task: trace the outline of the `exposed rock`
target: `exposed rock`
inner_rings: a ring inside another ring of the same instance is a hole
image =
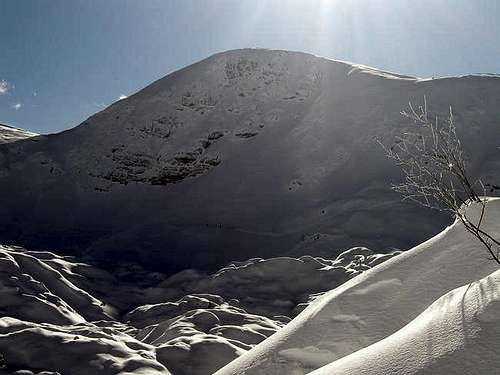
[[[248,129],[241,129],[235,132],[235,136],[242,138],[250,138],[255,136],[258,135],[258,132],[254,130]]]

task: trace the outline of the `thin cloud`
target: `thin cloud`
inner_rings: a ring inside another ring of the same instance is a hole
[[[13,107],[16,111],[20,109],[21,109],[22,105],[21,103],[17,103],[13,105]]]
[[[8,82],[4,80],[0,80],[0,95],[2,95],[6,94],[10,91],[13,86]]]

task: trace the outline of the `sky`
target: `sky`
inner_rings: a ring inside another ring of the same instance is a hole
[[[0,0],[0,122],[40,133],[52,133],[73,127],[120,98],[135,92],[167,74],[221,51],[249,47],[281,49],[308,52],[321,56],[363,64],[394,72],[422,77],[433,77],[477,73],[500,73],[500,0],[210,0]]]

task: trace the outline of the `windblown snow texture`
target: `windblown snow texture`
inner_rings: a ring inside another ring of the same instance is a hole
[[[211,374],[275,333],[291,320],[291,316],[321,294],[398,253],[378,255],[365,248],[353,248],[335,260],[309,257],[301,259],[289,258],[253,259],[246,262],[234,262],[210,276],[195,270],[186,270],[173,276],[151,273],[134,266],[116,276],[67,256],[59,256],[51,252],[30,251],[14,246],[0,246],[0,374],[18,375],[39,374],[151,374],[202,375]],[[290,279],[292,272],[304,279],[292,286]],[[127,272],[138,278],[131,281]]]
[[[440,234],[416,247],[354,278],[317,299],[288,325],[270,338],[216,373],[216,375],[270,375],[279,374],[350,375],[471,374],[486,375],[498,372],[500,360],[495,354],[499,347],[498,307],[500,299],[498,284],[499,273],[497,264],[488,259],[488,252],[458,221]],[[482,229],[496,238],[500,237],[498,221],[500,210],[500,199],[492,199],[488,203]],[[481,212],[478,206],[467,207],[469,217],[476,223]]]

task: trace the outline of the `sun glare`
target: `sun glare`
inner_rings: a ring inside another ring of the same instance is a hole
[[[320,10],[322,14],[326,13],[330,13],[335,4],[335,0],[320,0]]]

